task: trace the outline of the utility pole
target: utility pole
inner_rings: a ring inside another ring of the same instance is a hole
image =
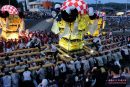
[[[128,4],[128,0],[126,0],[126,12],[125,10],[126,16],[127,16]]]
[[[97,9],[98,1],[99,0],[96,0],[96,10],[99,10]]]
[[[9,1],[9,6],[10,4],[10,0]]]

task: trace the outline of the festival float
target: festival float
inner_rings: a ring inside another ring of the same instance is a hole
[[[5,5],[1,8],[0,15],[0,23],[2,31],[1,36],[2,37],[7,40],[10,39],[18,39],[19,36],[19,32],[21,32],[25,29],[24,26],[24,17],[23,13],[19,12],[14,6],[10,5]]]
[[[54,22],[52,28],[52,32],[59,35],[59,46],[65,50],[70,52],[71,51],[75,51],[83,49],[84,43],[84,42],[83,38],[84,34],[88,33],[94,36],[98,36],[100,32],[101,29],[103,29],[103,20],[102,16],[96,13],[96,11],[94,14],[94,11],[92,7],[88,8],[88,6],[84,0],[66,0],[61,6],[56,4],[55,7],[56,8],[52,10],[52,14],[54,19]]]

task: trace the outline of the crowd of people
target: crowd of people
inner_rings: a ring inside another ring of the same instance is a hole
[[[124,86],[128,87],[130,86],[129,82],[130,76],[130,67],[126,64],[129,64],[130,60],[130,51],[129,47],[130,37],[128,36],[108,36],[110,35],[104,36],[95,37],[89,36],[85,36],[84,40],[92,39],[90,46],[90,48],[94,49],[99,53],[95,55],[85,55],[85,53],[76,54],[72,54],[75,60],[67,61],[62,61],[58,56],[53,54],[57,53],[57,49],[54,43],[58,43],[58,36],[50,32],[36,31],[38,32],[31,32],[25,37],[18,40],[10,40],[6,41],[3,39],[0,40],[0,45],[1,53],[8,53],[17,50],[21,49],[38,47],[40,53],[38,54],[29,55],[12,57],[14,55],[19,55],[34,52],[36,51],[25,51],[18,53],[13,53],[8,55],[6,54],[1,54],[0,63],[0,87],[71,87],[69,86],[76,87],[126,87]],[[45,44],[49,45],[44,49],[40,47],[47,45]],[[50,49],[50,52],[42,52],[46,50],[47,50]],[[40,67],[38,68],[33,70],[29,70],[36,67]],[[50,65],[48,64],[53,64],[48,67],[44,66],[45,65]],[[111,50],[114,48],[118,48],[119,49]],[[41,60],[38,63],[37,60]],[[80,55],[83,54],[82,56]]]
[[[38,20],[38,19],[51,17],[51,13],[47,12],[26,12],[25,13],[24,12],[26,19],[34,19]]]
[[[120,17],[115,16],[111,16],[106,18],[107,23],[105,24],[107,24],[106,27],[106,28],[110,27],[108,28],[112,28],[113,31],[121,30],[125,29],[129,29],[130,27],[129,22],[130,24],[130,17],[129,16],[125,17],[119,16]]]
[[[130,38],[129,36],[114,36],[109,38],[109,37],[106,36],[105,38],[104,37],[101,37],[101,39],[97,37],[97,38],[94,39],[94,42],[95,43],[94,46],[95,46],[97,51],[106,51],[106,50],[109,50],[113,48],[116,48],[116,47],[121,47],[125,45],[128,44]],[[101,43],[101,39],[103,40]],[[99,40],[99,41],[98,40]],[[98,42],[97,41],[98,41]]]
[[[26,36],[21,38],[20,36],[19,40],[16,39],[12,40],[14,39],[10,39],[7,41],[1,38],[0,43],[0,49],[1,51],[0,52],[9,52],[15,50],[24,48],[28,48],[33,41],[36,42],[38,41],[36,40],[40,40],[40,46],[44,46],[46,44],[54,43],[58,43],[58,38],[59,40],[58,35],[56,35],[50,32],[42,31],[39,31],[35,32],[28,32],[30,33],[26,35]],[[36,39],[34,38],[32,37],[36,37]],[[37,41],[34,41],[35,40]]]

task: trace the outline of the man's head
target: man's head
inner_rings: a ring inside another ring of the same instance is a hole
[[[15,73],[17,71],[14,69],[12,69],[12,72]]]
[[[55,18],[57,17],[60,11],[61,5],[59,4],[57,4],[53,7],[55,8],[50,9],[52,10],[52,17]]]
[[[10,75],[9,71],[7,71],[6,70],[5,75]]]
[[[120,67],[118,65],[115,65],[111,66],[111,73],[112,75],[116,75],[120,73]]]
[[[25,67],[25,71],[28,71],[28,67]]]

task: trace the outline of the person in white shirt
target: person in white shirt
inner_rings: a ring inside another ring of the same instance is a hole
[[[57,47],[55,45],[51,44],[51,52],[56,52],[57,51]]]
[[[11,83],[12,85],[11,80],[11,76],[10,76],[8,71],[7,73],[6,71],[5,76],[2,77],[3,86],[1,87],[11,87]]]
[[[125,55],[129,55],[128,49],[125,47],[121,50],[124,51]]]
[[[114,64],[119,66],[120,68],[121,66],[121,65],[119,61],[120,60],[117,54],[118,53],[113,53],[112,55],[115,61]]]
[[[130,62],[130,55],[127,47],[125,47],[121,49],[121,53],[123,57],[124,61],[128,62],[129,60]]]
[[[57,47],[53,44],[51,44],[51,51],[53,56],[55,60],[57,60],[56,57],[58,52]]]
[[[26,45],[26,48],[30,48],[32,44],[32,43],[31,39]]]
[[[23,71],[23,87],[34,87],[33,81],[31,73],[26,66],[24,73]]]
[[[101,39],[98,37],[96,37],[95,39],[94,37],[93,44],[96,48],[96,51],[98,51],[100,46],[101,46]]]
[[[130,43],[127,44],[128,48],[130,48]]]
[[[95,43],[99,42],[97,43],[101,44],[101,39],[99,37],[95,37],[97,38],[94,38],[93,42]]]
[[[47,87],[48,83],[48,80],[47,79],[43,79],[42,82],[37,86],[40,87]]]
[[[112,35],[112,31],[109,32],[109,37],[113,36]]]
[[[6,51],[7,52],[12,52],[12,49],[11,48],[7,48]]]
[[[24,73],[23,71],[23,81],[28,81],[32,80],[31,77],[31,73],[26,66]]]

